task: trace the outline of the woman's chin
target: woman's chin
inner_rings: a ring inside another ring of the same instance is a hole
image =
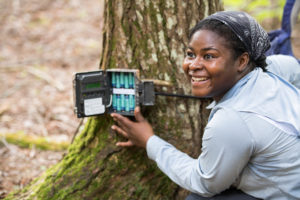
[[[192,90],[193,97],[194,96],[195,96],[203,98],[207,96],[207,94],[202,92]]]

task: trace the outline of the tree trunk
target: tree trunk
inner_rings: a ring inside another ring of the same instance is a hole
[[[35,180],[23,190],[9,195],[6,199],[51,199],[56,200],[65,199],[181,199],[188,193],[175,184],[159,170],[154,162],[148,159],[145,150],[136,147],[128,148],[120,148],[115,146],[116,141],[123,139],[111,131],[110,127],[113,123],[111,118],[107,115],[89,118],[85,124],[85,128],[75,139],[64,158],[57,164],[49,169],[40,177]],[[100,65],[101,69],[114,68],[132,68],[140,70],[140,78],[165,80],[172,83],[171,87],[159,87],[155,89],[176,93],[190,94],[190,88],[181,67],[184,57],[184,52],[188,39],[188,33],[190,29],[198,21],[207,15],[222,9],[220,1],[214,0],[200,0],[194,1],[172,0],[132,1],[134,0],[113,1],[106,0],[105,4],[103,42],[103,51]],[[201,139],[204,127],[206,124],[208,113],[205,108],[209,101],[190,100],[167,97],[156,97],[156,106],[142,108],[142,112],[152,125],[155,133],[181,150],[194,157],[199,155],[201,147]]]

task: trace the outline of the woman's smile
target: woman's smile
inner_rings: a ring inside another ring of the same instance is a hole
[[[191,82],[192,86],[200,86],[207,83],[209,79],[206,77],[191,77]]]
[[[208,78],[204,77],[199,77],[201,78],[196,77],[192,77],[192,82],[198,82],[208,80]]]

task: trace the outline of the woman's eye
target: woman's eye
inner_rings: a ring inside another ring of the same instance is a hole
[[[205,60],[208,60],[214,58],[211,54],[205,54],[204,57]]]
[[[195,56],[196,55],[192,52],[186,52],[186,56],[190,58],[194,58]]]

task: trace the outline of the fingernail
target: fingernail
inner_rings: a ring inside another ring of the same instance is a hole
[[[113,129],[114,131],[115,127],[114,125],[110,127],[112,128],[110,129]]]

